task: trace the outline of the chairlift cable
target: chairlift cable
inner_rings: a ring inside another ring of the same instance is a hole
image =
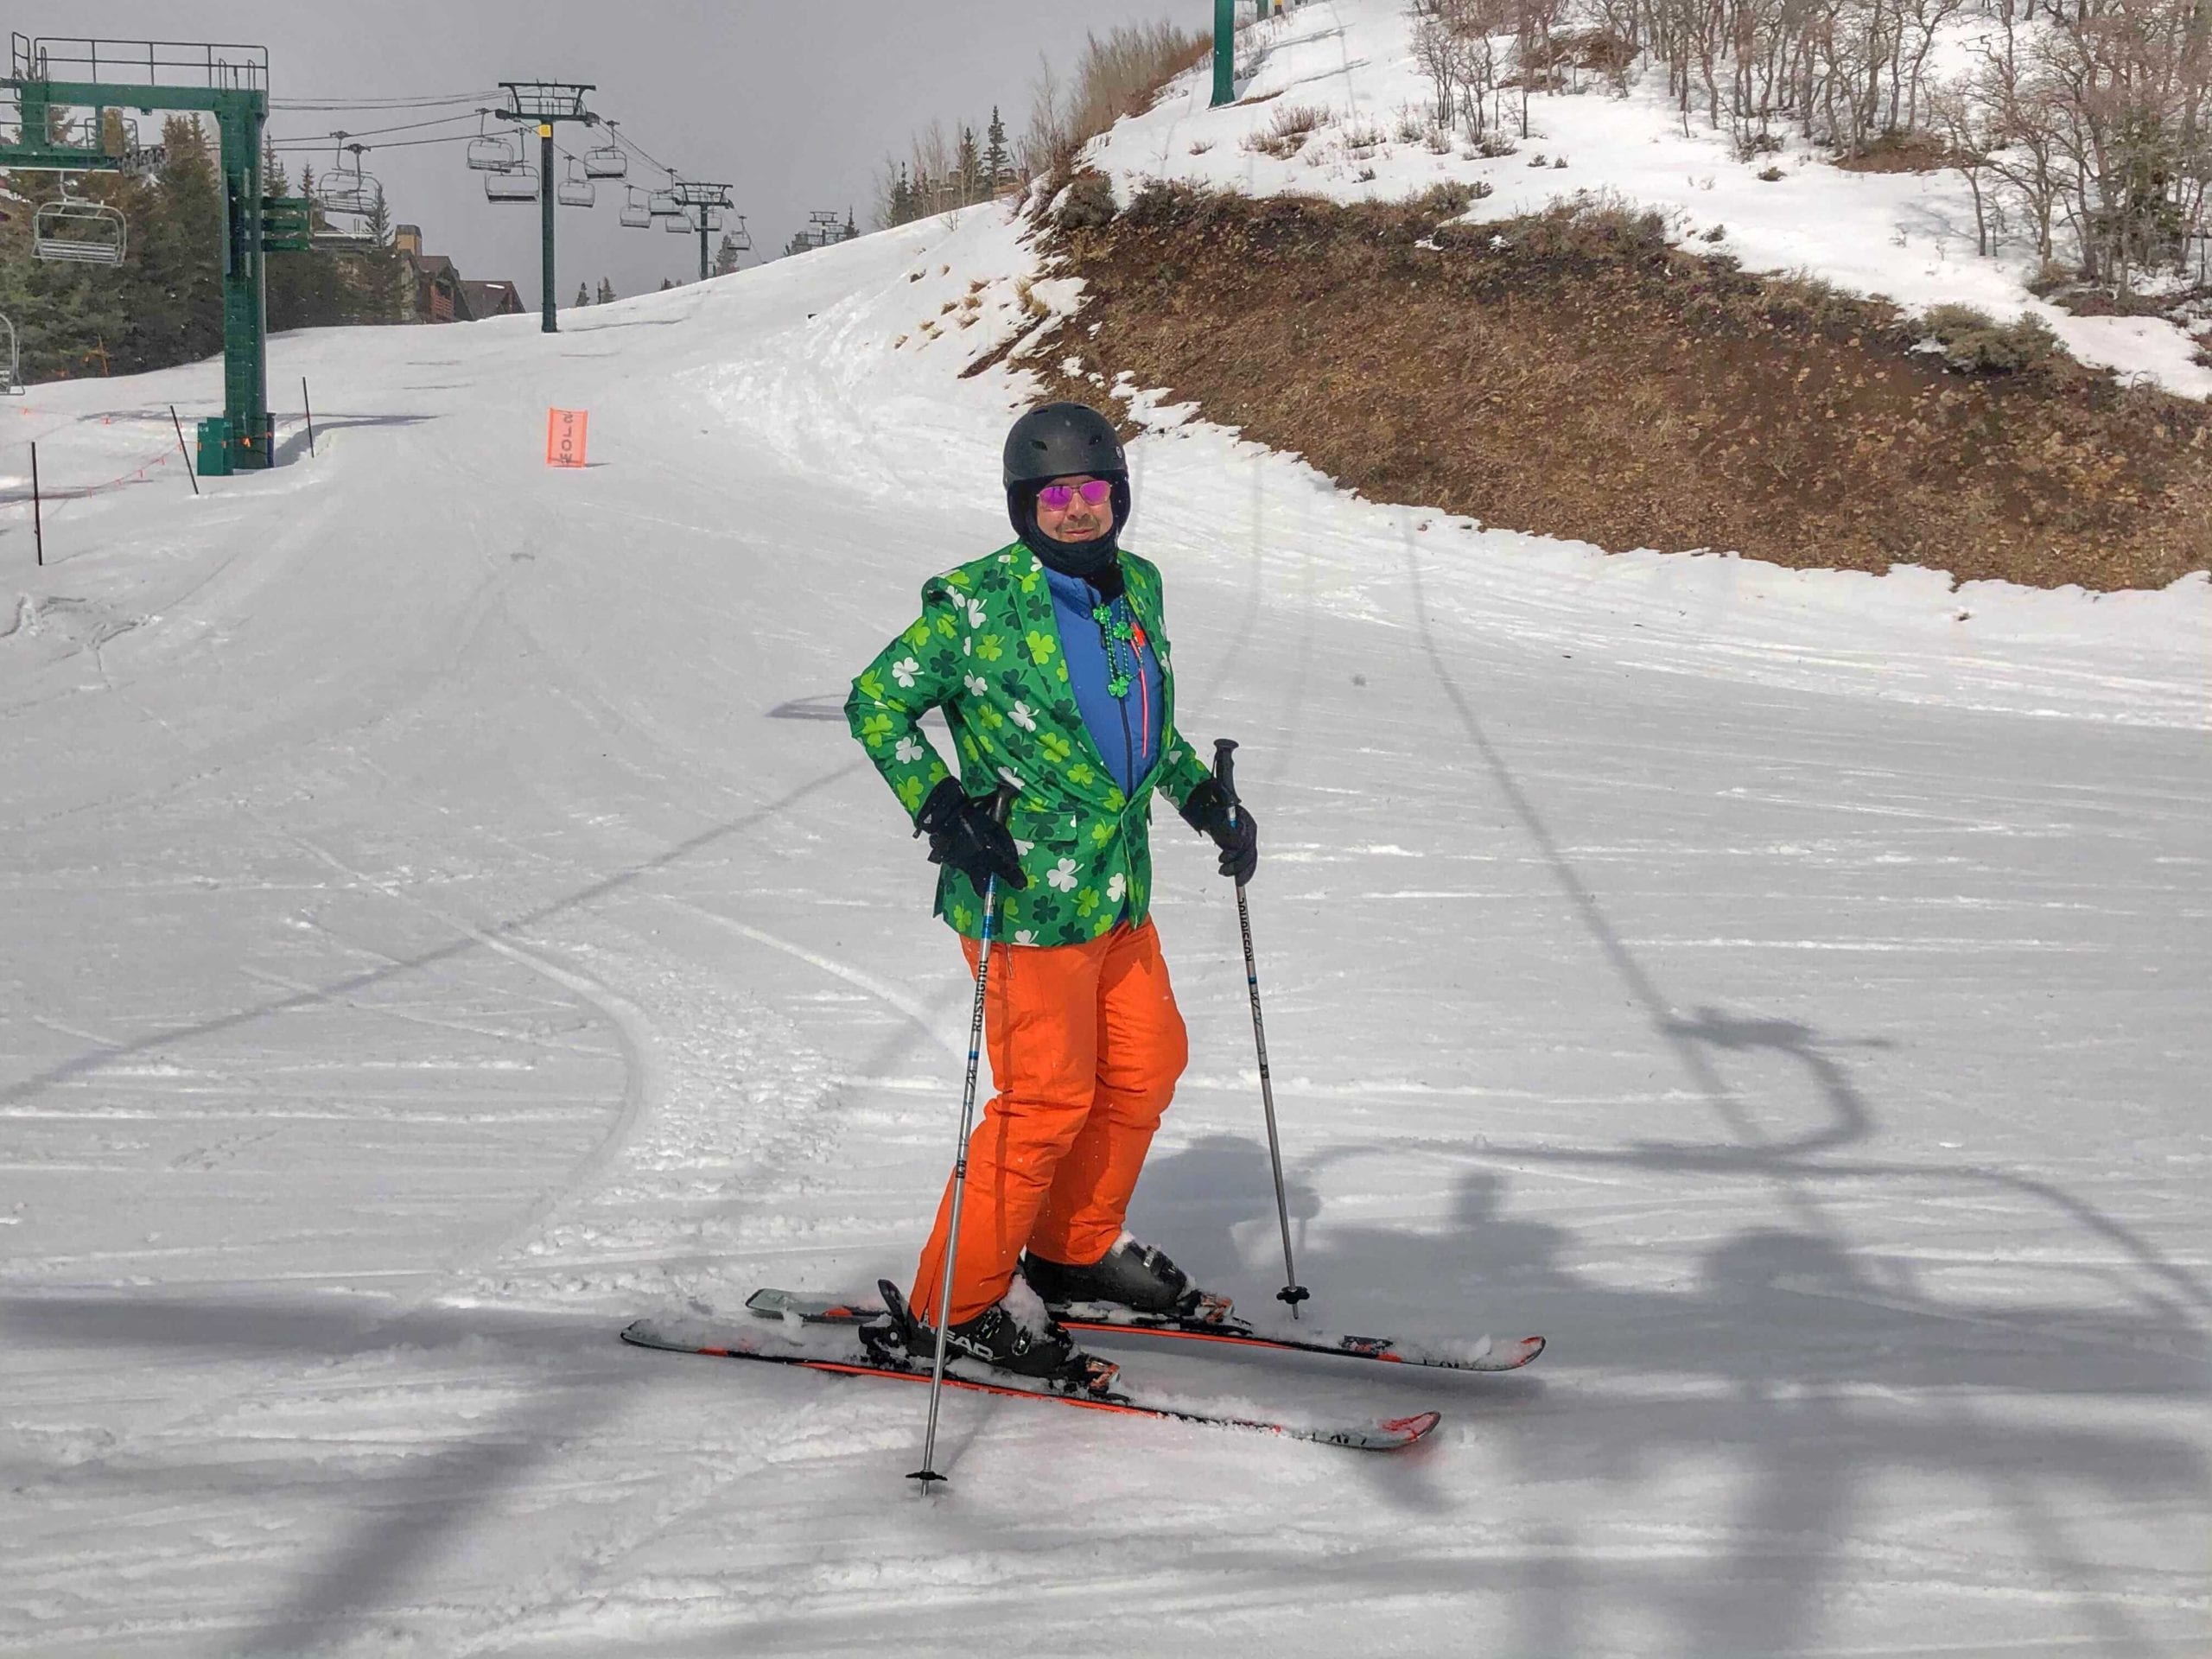
[[[473,118],[476,111],[471,111],[464,113],[382,128],[346,131],[348,137],[416,130]],[[298,142],[322,142],[337,136],[337,130],[316,137],[302,135],[270,140],[280,145]]]
[[[334,112],[443,107],[467,103],[479,103],[500,96],[498,88],[443,98],[371,99],[359,102],[318,99],[271,99],[270,108],[278,111],[324,111]]]

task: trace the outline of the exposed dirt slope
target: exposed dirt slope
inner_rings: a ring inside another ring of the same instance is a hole
[[[1425,504],[1501,525],[1627,548],[1731,550],[1785,565],[1882,570],[1898,562],[2041,586],[2159,587],[2212,563],[2212,417],[2200,404],[2115,385],[2065,359],[2016,374],[1961,375],[1909,350],[1916,334],[1891,308],[1669,249],[1656,219],[1589,208],[1481,226],[1439,226],[1450,204],[1349,207],[1289,198],[1245,199],[1155,186],[1106,223],[1054,234],[1063,272],[1087,279],[1082,313],[1033,354],[1040,364],[1080,356],[1080,371],[1049,370],[1058,391],[1096,401],[1122,370],[1376,499]]]

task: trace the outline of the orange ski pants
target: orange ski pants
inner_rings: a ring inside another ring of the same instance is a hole
[[[1089,943],[1052,947],[1013,946],[995,941],[986,994],[986,1041],[995,1092],[971,1136],[949,1322],[957,1324],[985,1312],[1007,1293],[1025,1247],[1052,1261],[1086,1264],[1099,1260],[1116,1243],[1147,1152],[1187,1058],[1186,1034],[1150,918],[1135,928],[1122,924]],[[952,1197],[949,1181],[932,1232],[919,1260],[909,1303],[919,1318],[935,1325]],[[972,974],[979,955],[977,942],[963,938]]]

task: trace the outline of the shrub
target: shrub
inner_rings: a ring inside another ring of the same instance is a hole
[[[1771,164],[1758,172],[1756,176],[1763,181],[1778,181],[1785,176],[1782,168]]]
[[[1456,180],[1441,182],[1408,196],[1408,204],[1419,215],[1440,219],[1450,219],[1464,213],[1477,197],[1475,188],[1467,181]]]
[[[2009,324],[2001,324],[1977,308],[1959,304],[1944,304],[1929,308],[1912,327],[1921,338],[1914,349],[1941,355],[1947,367],[1960,372],[2011,373],[2046,365],[2063,353],[2055,333],[2039,318],[2025,313]]]
[[[1057,214],[1057,225],[1065,232],[1110,224],[1118,211],[1110,177],[1092,168],[1076,175],[1065,193]]]

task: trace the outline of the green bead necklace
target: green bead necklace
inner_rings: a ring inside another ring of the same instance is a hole
[[[1110,694],[1118,699],[1128,695],[1138,664],[1136,648],[1142,639],[1134,624],[1125,598],[1118,596],[1112,602],[1096,605],[1090,613],[1101,629],[1111,673],[1107,687]]]

